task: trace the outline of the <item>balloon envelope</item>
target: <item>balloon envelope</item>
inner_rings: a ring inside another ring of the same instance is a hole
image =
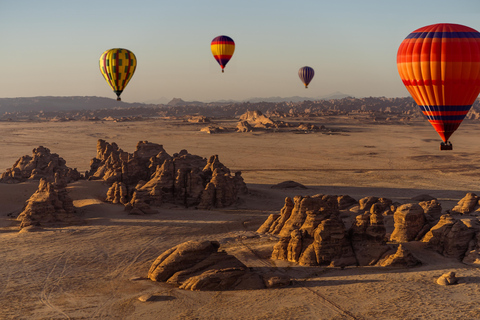
[[[298,70],[298,74],[302,82],[304,83],[306,89],[307,87],[308,89],[308,84],[310,83],[314,76],[314,72],[313,68],[306,66],[303,67]]]
[[[211,50],[214,57],[221,67],[223,72],[226,65],[229,61],[233,54],[235,49],[235,45],[234,41],[229,36],[222,35],[213,39],[211,43]]]
[[[434,24],[417,29],[407,36],[398,49],[397,58],[397,67],[402,81],[428,120],[433,126],[445,143],[463,120],[480,92],[480,32],[466,26],[455,24]]]
[[[117,95],[117,100],[120,100],[120,95],[123,91],[135,72],[137,61],[135,55],[130,50],[119,48],[115,48],[106,51],[102,54],[99,60],[99,64],[100,70],[105,79],[112,89]]]

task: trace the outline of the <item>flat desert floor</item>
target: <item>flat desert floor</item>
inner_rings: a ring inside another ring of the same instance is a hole
[[[202,125],[170,120],[151,120],[128,122],[0,122],[0,167],[2,172],[13,165],[20,156],[31,155],[32,149],[42,145],[64,158],[69,166],[85,172],[96,153],[97,139],[115,142],[125,151],[133,152],[138,141],[145,140],[161,144],[170,155],[183,149],[206,158],[217,153],[221,162],[233,171],[241,170],[249,191],[236,205],[225,209],[205,210],[186,209],[175,205],[162,205],[156,215],[128,216],[121,206],[102,202],[107,186],[98,181],[79,181],[68,185],[78,215],[86,222],[81,225],[45,229],[37,232],[18,232],[18,223],[9,216],[20,213],[25,202],[36,189],[39,182],[0,185],[0,319],[353,319],[480,319],[480,269],[447,259],[416,242],[406,244],[413,254],[423,262],[422,266],[409,269],[366,267],[330,268],[304,267],[268,259],[268,254],[275,243],[274,237],[260,237],[254,233],[270,214],[279,212],[286,196],[322,194],[350,195],[358,200],[365,196],[385,197],[406,204],[413,197],[426,193],[439,199],[444,211],[450,209],[468,192],[480,192],[480,124],[465,122],[453,136],[454,151],[439,151],[439,136],[428,123],[423,121],[400,125],[350,123],[339,118],[323,124],[338,131],[331,134],[317,133],[306,134],[275,132],[208,134],[199,131]],[[184,291],[168,285],[138,278],[145,277],[153,260],[165,250],[188,240],[218,240],[225,243],[225,239],[235,239],[224,248],[250,267],[274,270],[291,276],[294,280],[290,286],[276,289],[202,292]],[[434,281],[449,270],[456,272],[460,284],[440,287]],[[291,179],[305,185],[308,189],[272,189],[271,185]],[[153,295],[153,301],[141,302],[138,297]]]

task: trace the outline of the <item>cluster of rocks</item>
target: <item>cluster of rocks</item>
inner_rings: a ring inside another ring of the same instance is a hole
[[[325,126],[319,127],[312,124],[306,124],[302,123],[296,126],[286,122],[273,120],[265,115],[259,110],[253,111],[248,111],[241,116],[236,128],[236,132],[251,132],[258,129],[269,129],[288,128],[292,128],[296,130],[305,131],[312,131],[325,130]]]
[[[480,224],[476,216],[468,215],[478,204],[478,198],[473,194],[467,194],[450,213],[442,214],[441,204],[435,199],[400,205],[384,198],[367,197],[357,201],[348,196],[317,195],[313,196],[296,196],[293,200],[288,197],[280,213],[270,215],[257,232],[277,235],[280,239],[273,249],[272,258],[293,262],[307,266],[327,265],[334,266],[365,266],[369,265],[410,267],[421,263],[400,244],[411,241],[420,241],[426,243],[428,247],[447,257],[454,258],[469,264],[480,264]],[[394,219],[394,231],[387,235],[383,217],[392,215]],[[347,225],[348,218],[355,214],[354,221]]]
[[[20,228],[33,227],[42,227],[61,224],[68,224],[77,223],[80,221],[76,215],[73,204],[73,200],[70,198],[66,189],[67,184],[65,180],[61,178],[59,174],[55,173],[55,182],[50,182],[41,177],[37,191],[28,199],[23,210],[17,217],[17,221],[20,221]]]
[[[57,174],[64,179],[66,179],[67,183],[81,179],[82,175],[75,169],[70,168],[66,166],[66,161],[56,153],[51,153],[49,149],[40,145],[38,148],[33,149],[32,156],[26,155],[19,158],[12,167],[3,172],[0,179],[0,182],[7,183],[17,183],[24,182],[28,180],[39,180],[43,178],[52,181],[55,179],[55,175]]]
[[[247,290],[280,287],[290,284],[290,278],[280,274],[272,272],[259,272],[246,267],[244,264],[235,257],[223,251],[218,251],[220,244],[215,241],[188,241],[167,250],[156,259],[151,266],[148,273],[148,278],[154,281],[166,282],[185,290]]]
[[[123,151],[115,143],[111,144],[103,140],[99,140],[97,144],[97,157],[91,160],[91,170],[85,174],[90,179],[101,179],[112,185],[107,193],[107,201],[124,204],[131,214],[143,214],[156,212],[149,207],[166,203],[182,204],[186,207],[196,206],[201,209],[206,209],[230,206],[236,202],[239,194],[246,193],[247,188],[239,171],[232,175],[229,169],[220,162],[217,155],[211,156],[208,160],[199,156],[190,154],[185,150],[170,156],[161,145],[144,141],[138,143],[135,152],[131,154]]]

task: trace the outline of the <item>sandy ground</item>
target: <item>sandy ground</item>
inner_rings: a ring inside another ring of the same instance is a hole
[[[404,203],[419,194],[429,194],[440,199],[444,210],[449,209],[468,192],[480,192],[480,169],[478,165],[480,126],[473,123],[464,123],[453,137],[454,151],[438,151],[439,138],[428,123],[420,122],[409,125],[375,125],[349,124],[339,119],[324,124],[343,131],[332,134],[258,133],[210,135],[199,131],[201,125],[162,120],[131,122],[0,123],[0,171],[11,166],[22,155],[30,155],[33,148],[43,145],[64,158],[69,166],[85,171],[95,154],[98,138],[117,143],[124,151],[133,152],[138,141],[145,140],[162,144],[169,154],[184,150],[206,157],[218,153],[221,162],[233,170],[241,170],[250,192],[231,208],[204,211],[166,205],[159,208],[160,214],[148,216],[128,216],[121,206],[101,202],[107,187],[98,181],[79,181],[69,186],[77,213],[85,222],[81,225],[46,229],[38,232],[18,232],[18,224],[9,216],[19,214],[27,198],[36,190],[37,182],[12,185],[0,184],[0,319],[353,319],[479,319],[480,269],[447,259],[424,248],[421,243],[411,242],[406,245],[424,265],[410,269],[367,268],[307,268],[267,259],[275,238],[258,235],[254,232],[270,213],[279,212],[286,196],[317,194],[347,194],[357,199],[366,196],[386,197]],[[234,254],[248,266],[286,273],[296,280],[290,286],[279,289],[212,292],[192,292],[138,278],[145,277],[152,261],[165,250],[185,241],[194,239],[220,240],[227,251]],[[455,271],[460,279],[459,285],[444,287],[434,284],[437,278],[447,271]],[[273,190],[270,185],[291,179],[308,186],[306,190]],[[138,297],[155,294],[155,301],[141,302]]]

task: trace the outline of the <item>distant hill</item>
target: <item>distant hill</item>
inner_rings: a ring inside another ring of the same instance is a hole
[[[8,98],[0,98],[0,114],[7,112],[14,112],[19,111],[23,112],[28,111],[60,111],[83,110],[113,109],[114,108],[125,108],[141,106],[147,106],[142,103],[127,103],[113,99],[103,97],[89,96],[69,96],[65,97],[47,96],[42,96],[40,97],[30,97]]]
[[[352,96],[339,92],[335,92],[333,93],[325,96],[315,97],[303,97],[299,96],[285,97],[278,97],[280,96],[273,97],[269,97],[265,98],[257,97],[246,99],[242,102],[249,102],[253,103],[262,102],[295,102],[310,101],[327,100],[336,99],[340,99]]]

